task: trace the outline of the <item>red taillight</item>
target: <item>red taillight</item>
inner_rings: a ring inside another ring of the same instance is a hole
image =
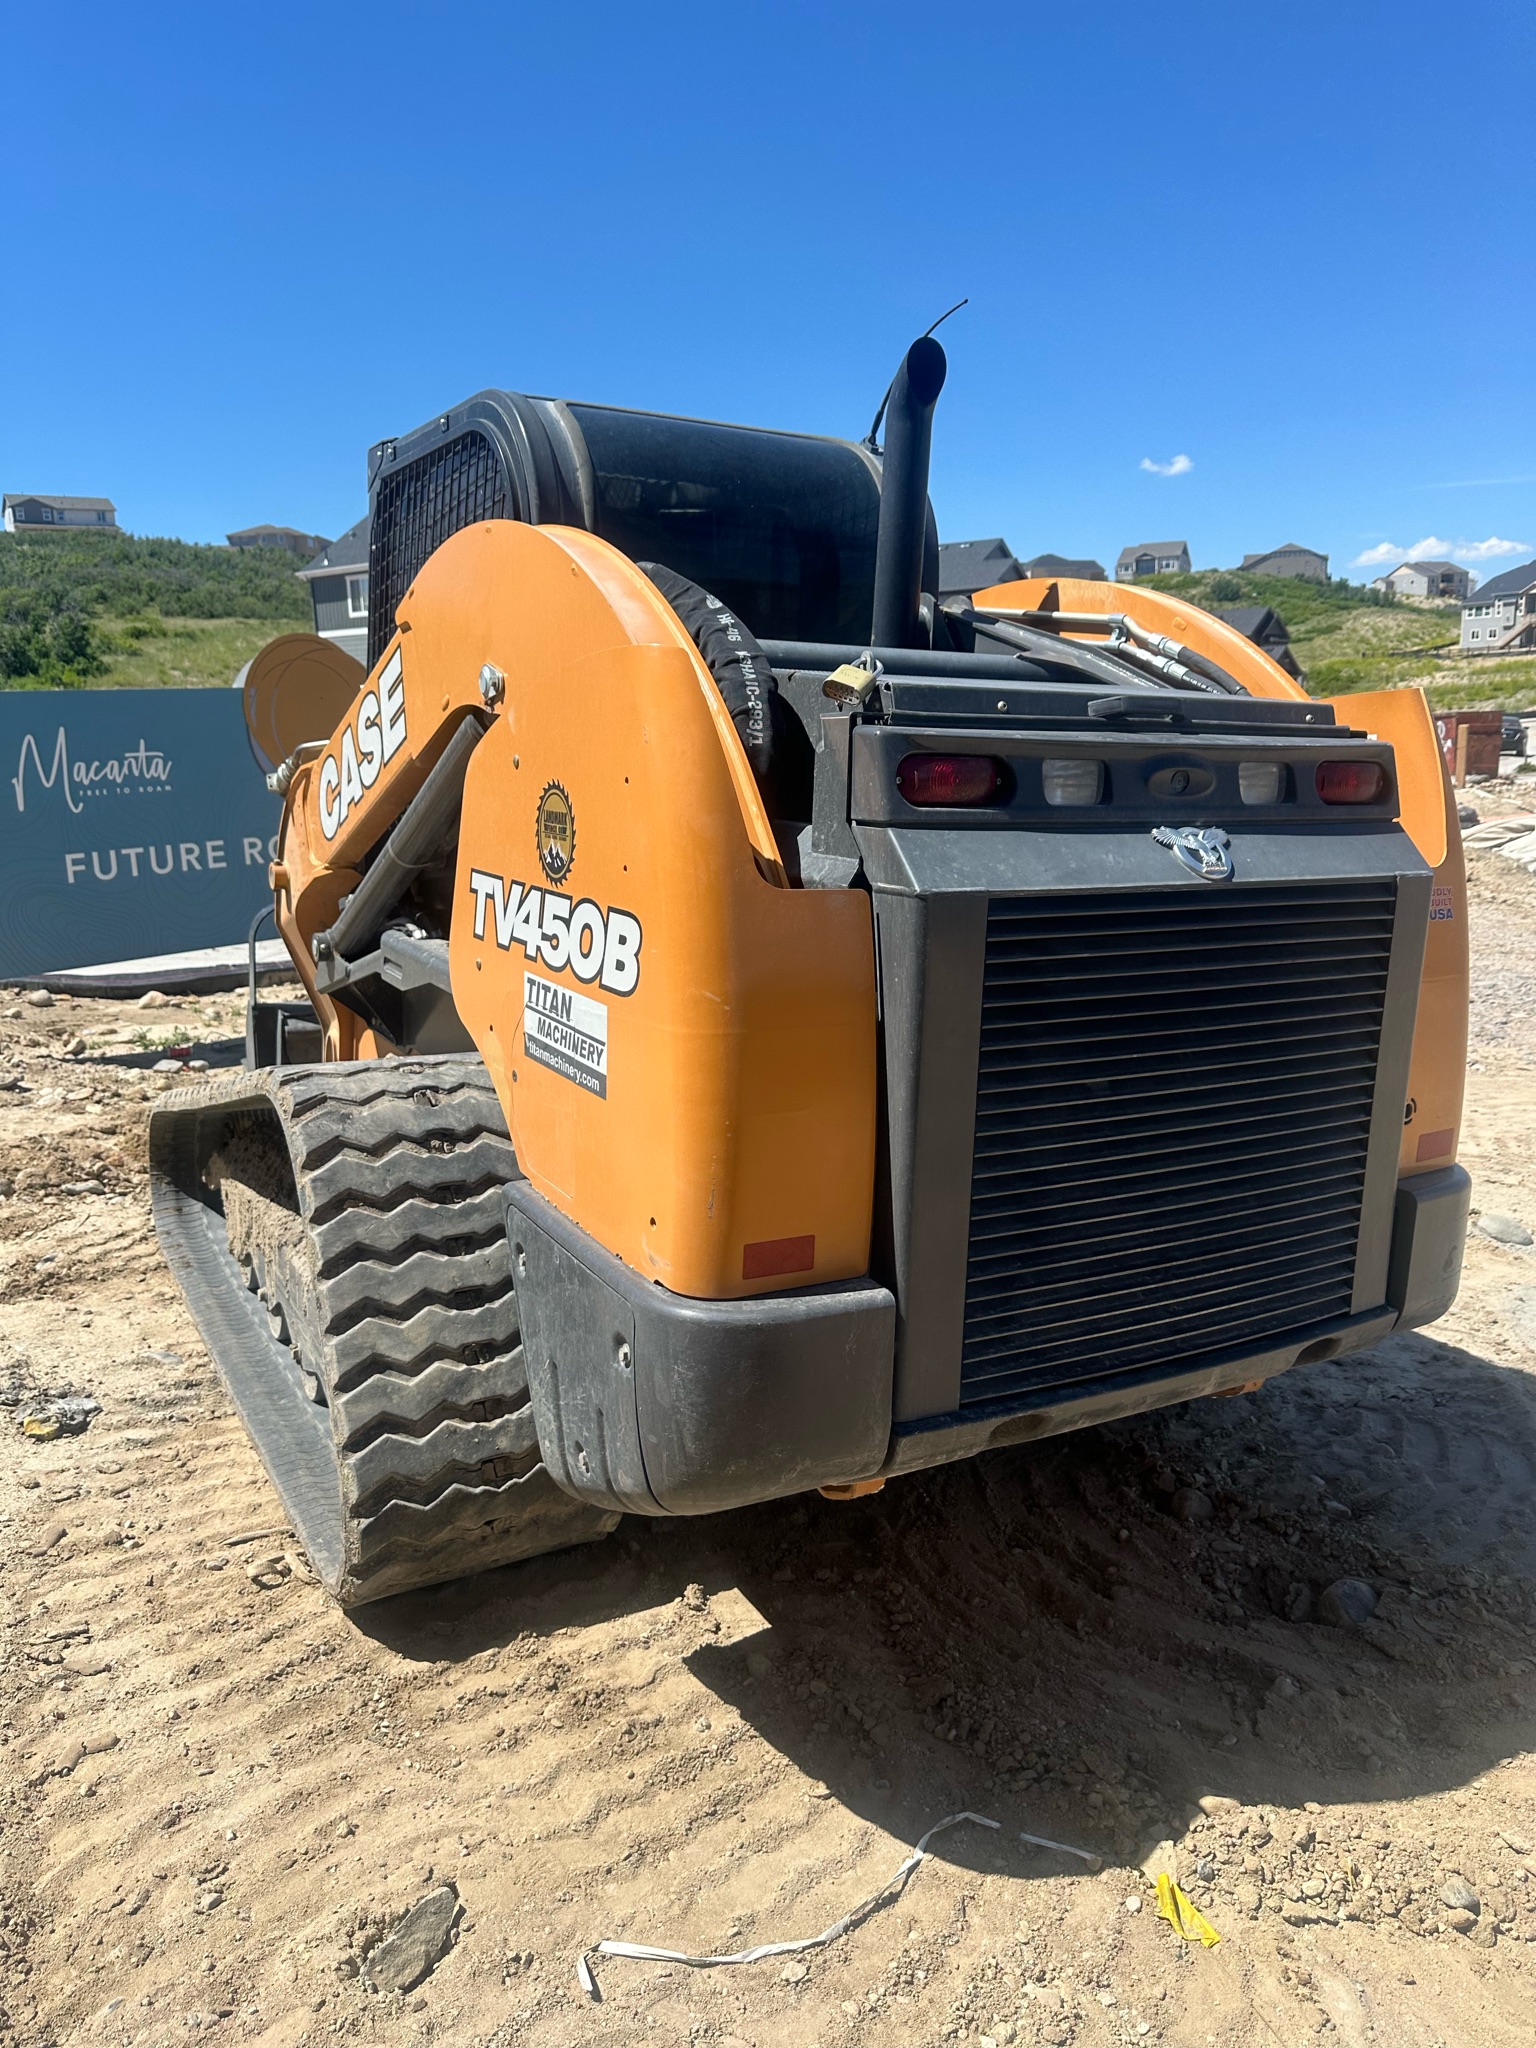
[[[976,806],[991,803],[1003,789],[1005,770],[1002,762],[994,757],[971,755],[912,754],[904,758],[896,772],[896,786],[908,803],[919,806]]]
[[[1335,804],[1367,804],[1379,801],[1387,790],[1387,774],[1383,765],[1375,761],[1328,761],[1317,766],[1315,778],[1317,793],[1323,802]]]

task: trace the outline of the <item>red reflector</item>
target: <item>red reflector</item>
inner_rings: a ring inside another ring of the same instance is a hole
[[[815,1236],[810,1235],[749,1243],[744,1246],[743,1263],[743,1280],[749,1280],[810,1271],[815,1267]]]
[[[1364,804],[1380,801],[1387,788],[1387,770],[1377,761],[1328,761],[1317,766],[1315,779],[1318,795],[1325,803]]]
[[[1424,1134],[1418,1141],[1416,1153],[1416,1162],[1449,1156],[1453,1150],[1456,1132],[1454,1128]]]
[[[994,757],[971,755],[912,754],[904,758],[896,773],[896,785],[909,804],[931,806],[972,806],[990,803],[1003,787],[1003,763]]]

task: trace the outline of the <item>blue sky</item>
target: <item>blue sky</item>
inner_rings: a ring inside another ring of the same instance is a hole
[[[945,537],[1003,533],[1019,552],[1112,555],[1127,542],[1187,536],[1201,566],[1294,540],[1328,550],[1336,570],[1428,540],[1488,573],[1536,551],[1536,279],[1527,248],[1536,180],[1528,86],[1536,75],[1536,11],[1524,0],[1445,6],[1353,0],[1049,9],[777,4],[525,7],[457,5],[110,6],[82,0],[68,7],[8,6],[0,32],[0,123],[7,169],[0,233],[0,485],[113,496],[129,529],[205,540],[265,519],[334,535],[363,510],[365,446],[489,385],[858,436],[904,344],[962,294],[971,304],[943,329],[952,367],[936,426],[933,495]]]

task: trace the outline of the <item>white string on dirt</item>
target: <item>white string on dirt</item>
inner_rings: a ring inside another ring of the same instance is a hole
[[[997,1830],[1000,1822],[968,1810],[949,1815],[930,1828],[888,1881],[819,1934],[799,1939],[765,1944],[732,1954],[690,1954],[650,1945],[605,1939],[577,1956],[576,1971],[582,1990],[591,1998],[600,1995],[588,1956],[664,1962],[702,1968],[747,1964],[822,1947],[842,1937],[880,1907],[897,1898],[913,1873],[928,1856],[930,1842],[943,1831],[966,1822]]]

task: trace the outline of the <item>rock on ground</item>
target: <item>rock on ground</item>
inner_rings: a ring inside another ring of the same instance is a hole
[[[459,1895],[453,1884],[445,1884],[420,1899],[367,1956],[362,1975],[371,1988],[386,1992],[402,1992],[413,1988],[429,1974],[450,1948],[454,1921],[459,1909]]]

